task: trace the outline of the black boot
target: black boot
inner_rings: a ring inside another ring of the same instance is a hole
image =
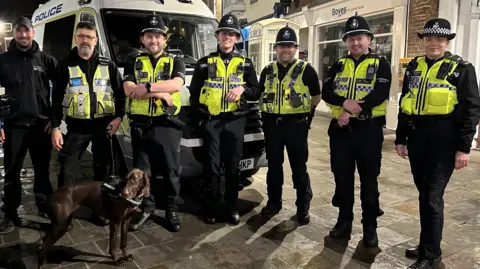
[[[130,227],[130,230],[135,231],[139,230],[143,228],[145,224],[147,224],[153,214],[153,212],[143,212],[138,222],[136,223],[131,223]]]
[[[7,234],[13,231],[15,227],[23,227],[28,225],[29,223],[28,221],[22,218],[21,218],[16,214],[12,214],[10,215],[5,215],[3,219],[0,220],[0,234]]]
[[[228,218],[230,224],[236,225],[240,223],[240,218],[239,214],[237,210],[231,210],[229,215]]]
[[[408,258],[418,258],[419,256],[419,245],[415,246],[411,248],[406,249],[405,252],[405,256]]]
[[[349,238],[351,234],[352,230],[352,221],[338,220],[334,227],[329,233],[330,236],[336,238]]]
[[[296,215],[298,223],[301,225],[305,225],[309,224],[310,220],[310,216],[308,211],[303,211],[301,212],[297,211]]]
[[[267,202],[267,205],[263,208],[262,209],[260,214],[261,214],[262,219],[267,220],[271,219],[273,217],[277,214],[279,213],[282,208],[282,206],[277,204]]]
[[[181,221],[179,217],[177,212],[173,211],[166,211],[166,218],[173,232],[177,232],[180,231],[180,227]]]
[[[437,262],[432,260],[420,259],[418,259],[415,263],[408,267],[408,269],[435,269],[437,264]]]
[[[364,225],[363,230],[363,242],[366,247],[373,248],[378,247],[378,239],[376,230],[375,226],[371,225]]]
[[[12,232],[15,228],[15,226],[12,220],[9,218],[5,216],[1,221],[0,219],[0,234],[7,234]]]

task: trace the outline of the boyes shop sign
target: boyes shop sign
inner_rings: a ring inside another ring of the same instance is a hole
[[[315,24],[320,24],[331,21],[339,20],[343,20],[358,13],[357,15],[363,15],[367,14],[391,9],[396,6],[402,5],[403,1],[401,0],[383,0],[379,1],[373,0],[349,0],[351,1],[346,1],[342,4],[338,4],[330,5],[330,7],[314,12]]]

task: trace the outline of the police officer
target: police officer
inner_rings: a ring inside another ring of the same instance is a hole
[[[309,214],[309,207],[312,196],[312,191],[306,165],[308,157],[308,137],[309,123],[308,118],[320,101],[320,87],[317,73],[308,62],[294,58],[298,51],[297,35],[294,30],[287,25],[278,31],[274,48],[279,59],[263,68],[260,78],[260,106],[262,113],[268,164],[267,182],[268,198],[267,204],[261,211],[262,218],[269,219],[279,212],[282,207],[282,187],[284,180],[283,172],[284,148],[286,147],[292,172],[292,177],[297,196],[296,204],[297,208],[296,216],[300,224],[308,224],[310,219]]]
[[[391,73],[389,61],[371,52],[369,46],[374,37],[367,22],[363,17],[355,15],[348,19],[345,26],[345,32],[342,38],[349,50],[349,55],[342,57],[330,68],[328,76],[324,81],[323,98],[331,110],[333,118],[329,126],[331,169],[334,175],[336,186],[332,204],[339,209],[338,221],[330,232],[330,236],[344,238],[350,236],[352,228],[354,197],[354,177],[356,165],[360,176],[363,234],[364,245],[368,247],[378,247],[378,240],[376,232],[377,222],[377,217],[382,214],[379,205],[379,195],[377,178],[380,172],[382,144],[384,138],[382,129],[385,124],[386,105],[391,84]]]
[[[395,144],[398,155],[409,158],[414,181],[419,193],[420,222],[421,228],[420,245],[406,251],[406,255],[417,258],[416,262],[408,268],[417,269],[431,269],[436,267],[441,258],[441,251],[440,246],[442,235],[444,216],[444,209],[443,193],[454,170],[468,166],[470,149],[480,115],[480,100],[475,70],[473,65],[459,57],[448,52],[449,41],[455,37],[450,28],[450,24],[446,19],[437,18],[429,21],[425,24],[423,33],[418,33],[419,38],[423,39],[425,55],[416,57],[408,64],[404,78],[396,134]]]
[[[204,210],[206,223],[215,223],[219,209],[219,185],[221,164],[224,164],[226,187],[224,196],[227,206],[228,219],[230,223],[236,224],[240,222],[236,203],[238,199],[239,181],[240,172],[238,167],[243,150],[244,132],[246,123],[245,98],[254,99],[253,92],[258,90],[258,82],[255,70],[250,59],[244,57],[236,51],[234,44],[240,39],[240,27],[237,17],[229,14],[222,17],[217,30],[215,32],[215,36],[219,43],[217,51],[212,53],[198,61],[193,75],[190,90],[191,98],[190,98],[193,114],[202,115],[200,120],[206,157],[204,164],[204,191],[205,199]]]
[[[18,216],[17,209],[20,205],[22,194],[22,187],[20,179],[20,173],[27,151],[29,151],[34,170],[34,182],[35,202],[39,212],[43,214],[45,211],[43,205],[48,195],[52,192],[52,188],[49,177],[49,164],[51,156],[50,129],[50,120],[51,109],[48,97],[50,92],[49,81],[55,81],[56,60],[51,56],[41,52],[38,43],[33,39],[35,31],[30,20],[24,17],[18,17],[14,23],[14,39],[10,42],[7,52],[0,54],[0,87],[5,87],[5,93],[16,98],[17,102],[21,104],[13,117],[4,119],[3,125],[0,130],[0,140],[3,144],[4,152],[5,175],[3,204],[1,209],[4,213],[4,217],[0,222],[0,234],[8,233],[14,230],[14,226],[24,226],[27,222]]]
[[[110,144],[108,140],[107,127],[111,126],[110,135],[114,135],[120,126],[124,113],[125,96],[123,91],[121,74],[115,64],[106,58],[100,56],[96,48],[98,40],[96,26],[89,22],[82,21],[77,24],[75,32],[75,40],[76,46],[71,50],[70,55],[59,63],[57,85],[53,91],[52,142],[53,147],[59,151],[59,160],[61,167],[58,179],[58,188],[77,183],[80,166],[80,161],[89,143],[92,142],[94,181],[103,181],[108,178],[111,156]],[[67,134],[64,141],[59,127],[64,114],[67,127]],[[92,214],[92,221],[97,224],[102,225],[108,224],[107,220]]]
[[[151,189],[156,190],[158,177],[162,177],[162,188],[165,194],[163,198],[166,211],[166,218],[170,229],[175,232],[179,232],[181,223],[178,214],[178,206],[181,202],[180,193],[180,144],[182,133],[181,127],[178,123],[178,114],[181,108],[180,90],[184,84],[185,76],[185,63],[179,58],[173,58],[164,51],[167,35],[167,30],[162,18],[156,15],[150,15],[145,18],[141,35],[141,41],[147,52],[139,54],[134,61],[126,65],[124,86],[127,97],[127,114],[130,120],[134,166],[146,172],[151,172]],[[132,223],[130,229],[135,230],[141,229],[154,214],[155,206],[153,191],[151,191],[150,196],[144,199],[141,208],[143,212],[141,217],[137,223]]]

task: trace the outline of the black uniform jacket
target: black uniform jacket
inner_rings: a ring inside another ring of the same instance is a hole
[[[200,59],[197,63],[193,74],[192,79],[190,86],[190,104],[194,112],[200,107],[199,100],[201,89],[208,78],[208,55]],[[246,100],[253,101],[257,101],[256,94],[258,91],[258,80],[256,72],[252,63],[250,59],[246,57],[245,62],[244,79],[246,85],[243,86],[245,90],[243,94]],[[235,52],[235,51],[228,53],[224,53],[217,49],[217,52],[227,67]]]
[[[385,57],[380,57],[379,65],[377,71],[376,81],[374,85],[374,90],[362,99],[365,102],[360,104],[362,111],[367,111],[381,104],[389,98],[392,77],[390,65],[389,61]],[[341,72],[339,65],[335,64],[329,70],[328,76],[324,79],[323,86],[322,99],[329,104],[337,106],[342,106],[346,98],[339,95],[334,92],[334,80],[337,73]],[[346,56],[354,60],[355,68],[371,54],[364,54],[357,60],[350,56]]]
[[[69,72],[68,67],[79,66],[84,74],[85,73],[88,85],[90,85],[90,90],[91,98],[95,98],[93,91],[92,83],[95,72],[100,60],[98,52],[96,50],[91,58],[87,60],[83,59],[79,56],[77,46],[71,50],[69,57],[59,62],[57,76],[57,82],[54,88],[53,94],[53,101],[52,128],[58,127],[60,124],[63,117],[63,108],[62,104],[65,92],[69,82]],[[114,62],[110,61],[108,62],[111,87],[114,93],[115,105],[115,112],[114,117],[118,117],[122,118],[125,114],[125,95],[122,82],[122,77]],[[89,121],[67,117],[65,121],[69,125],[84,126],[88,128]],[[93,119],[93,115],[96,111],[96,102],[90,102],[91,119]]]
[[[23,51],[18,48],[14,38],[10,43],[7,52],[0,54],[0,85],[4,87],[7,94],[10,94],[16,98],[19,104],[18,110],[16,112],[14,117],[4,119],[6,125],[10,124],[20,126],[26,126],[34,124],[39,119],[46,122],[50,119],[51,110],[50,97],[50,81],[55,82],[56,61],[53,57],[42,52],[39,49],[38,43],[34,40],[31,48],[27,51]]]
[[[450,83],[457,87],[457,97],[459,102],[454,111],[452,119],[458,122],[457,140],[456,145],[458,151],[466,153],[470,153],[471,144],[476,131],[476,127],[480,118],[480,101],[479,92],[475,69],[471,63],[462,60],[454,71],[458,76],[451,77]],[[396,136],[395,145],[399,144],[406,145],[411,124],[410,123],[412,118],[400,111],[398,117],[398,122],[396,132]],[[408,82],[410,77],[405,73],[403,84],[402,92],[399,104],[404,96],[409,92]],[[429,69],[437,61],[426,59]],[[444,57],[452,56],[450,52],[446,52]],[[441,116],[428,116],[431,117],[443,117]]]

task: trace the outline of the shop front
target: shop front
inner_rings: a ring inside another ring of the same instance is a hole
[[[401,91],[401,86],[398,74],[401,66],[400,59],[404,57],[406,45],[407,6],[404,0],[347,0],[343,1],[334,1],[321,5],[304,9],[300,12],[284,17],[297,23],[306,28],[309,36],[303,39],[309,42],[308,46],[309,50],[308,59],[316,69],[322,81],[328,75],[328,68],[333,65],[338,58],[348,54],[347,45],[341,40],[346,20],[351,16],[357,14],[366,18],[375,37],[372,42],[371,49],[376,53],[387,58],[391,64],[393,78],[387,115],[387,129],[396,129],[398,106],[398,95]],[[323,100],[317,109],[326,112],[330,112]]]

